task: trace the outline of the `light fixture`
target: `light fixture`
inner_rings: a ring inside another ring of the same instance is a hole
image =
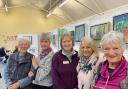
[[[53,13],[49,12],[46,17],[48,17]]]
[[[4,6],[3,5],[3,1],[1,0],[0,1],[0,7]]]
[[[61,7],[69,1],[70,0],[62,0],[60,4],[59,3],[59,7]]]
[[[8,12],[8,8],[6,4],[5,7],[5,11]]]

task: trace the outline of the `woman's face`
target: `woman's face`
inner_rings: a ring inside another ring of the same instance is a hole
[[[83,56],[87,57],[88,58],[93,54],[93,50],[88,43],[84,42],[82,42],[81,45],[81,49]]]
[[[45,40],[40,41],[40,45],[42,49],[42,50],[46,50],[50,48],[50,41],[47,39],[43,39]]]
[[[63,36],[62,43],[62,47],[65,51],[70,52],[72,50],[73,46],[71,38],[67,36],[65,36],[64,38]]]
[[[29,44],[27,41],[24,41],[20,42],[18,46],[19,50],[19,52],[24,53],[26,53],[30,45]]]
[[[103,45],[103,49],[104,55],[108,61],[108,62],[113,63],[118,63],[121,59],[123,55],[124,50],[123,49],[119,43],[117,42],[109,42],[111,43],[107,43]]]

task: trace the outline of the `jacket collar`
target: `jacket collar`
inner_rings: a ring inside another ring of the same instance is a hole
[[[24,56],[23,60],[19,61],[19,57],[18,59],[19,55],[19,52],[16,52],[15,55],[15,61],[17,61],[19,63],[31,62],[31,61],[30,57],[31,59],[30,53],[26,52],[26,54]]]

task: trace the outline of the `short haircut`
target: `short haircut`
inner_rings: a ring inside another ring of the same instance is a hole
[[[31,44],[29,40],[24,38],[22,38],[18,40],[18,45],[23,42],[29,43],[28,44],[30,48],[30,46]]]
[[[60,40],[60,45],[62,50],[63,49],[62,45],[62,41],[64,37],[68,37],[72,40],[72,44],[74,47],[74,40],[72,35],[70,34],[72,33],[67,32],[63,34]]]
[[[108,33],[103,36],[100,43],[100,44],[103,49],[103,46],[107,43],[114,42],[118,42],[123,49],[125,49],[125,42],[123,34],[119,32],[113,31],[112,31]]]
[[[49,40],[50,43],[51,41],[50,33],[42,33],[40,39],[40,41],[47,40]]]

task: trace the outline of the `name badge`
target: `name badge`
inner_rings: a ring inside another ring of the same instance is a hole
[[[63,61],[63,64],[69,64],[69,61]]]

